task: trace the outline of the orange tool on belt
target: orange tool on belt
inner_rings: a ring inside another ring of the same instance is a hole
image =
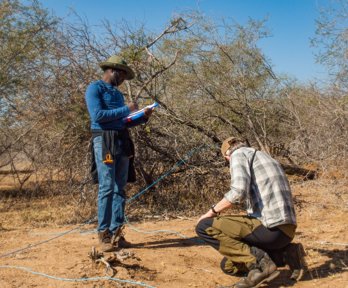
[[[105,157],[105,160],[103,160],[103,163],[108,164],[112,164],[114,161],[113,162],[112,155],[109,153],[107,153]]]

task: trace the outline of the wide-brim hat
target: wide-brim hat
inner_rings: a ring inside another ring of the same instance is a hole
[[[236,137],[230,137],[226,139],[225,139],[222,144],[221,147],[221,152],[224,158],[226,155],[226,153],[228,149],[236,143],[244,142],[243,139]]]
[[[135,75],[134,71],[130,68],[125,60],[120,57],[116,55],[114,55],[110,57],[105,61],[98,64],[104,70],[108,68],[118,69],[122,70],[126,72],[126,80],[130,80],[134,78],[136,76]]]

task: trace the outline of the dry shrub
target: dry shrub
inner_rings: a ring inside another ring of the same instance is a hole
[[[278,147],[282,155],[294,164],[314,164],[325,170],[329,167],[343,167],[346,163],[347,116],[346,111],[347,97],[330,91],[325,94],[317,89],[295,84],[284,89],[285,80],[277,77],[256,43],[267,35],[262,21],[251,21],[244,26],[226,21],[221,24],[207,19],[198,14],[186,15],[173,19],[161,33],[155,35],[142,27],[131,27],[126,23],[111,24],[106,21],[97,36],[92,26],[78,18],[74,24],[63,22],[53,18],[36,3],[28,18],[22,13],[27,7],[14,0],[17,6],[3,19],[9,20],[9,29],[17,36],[17,24],[10,22],[20,16],[26,23],[21,34],[30,43],[38,41],[41,45],[34,46],[30,53],[25,49],[16,52],[24,57],[15,58],[17,64],[13,66],[0,62],[9,69],[16,68],[1,79],[0,122],[1,126],[0,143],[0,167],[10,167],[8,171],[17,177],[19,185],[15,189],[19,195],[40,196],[64,195],[77,207],[77,217],[89,216],[95,209],[96,189],[91,183],[89,175],[90,142],[89,119],[84,99],[84,92],[89,83],[101,77],[98,63],[114,53],[121,54],[136,71],[135,79],[120,87],[128,101],[137,100],[141,106],[156,101],[162,106],[157,109],[148,125],[132,128],[131,132],[136,144],[136,163],[138,179],[128,195],[133,195],[150,184],[168,171],[192,149],[203,144],[209,147],[196,153],[182,165],[137,201],[137,205],[159,211],[197,211],[209,206],[223,195],[229,188],[229,176],[218,148],[222,140],[232,134],[244,137],[254,146],[273,155],[277,154],[272,147]],[[18,178],[16,157],[19,153],[27,160],[30,173]],[[18,78],[18,67],[28,67],[29,79]],[[11,45],[3,45],[0,51],[4,56],[11,52]],[[31,25],[41,28],[34,33]],[[33,189],[26,189],[29,182]],[[0,12],[7,8],[2,4]],[[1,62],[8,58],[0,56]]]

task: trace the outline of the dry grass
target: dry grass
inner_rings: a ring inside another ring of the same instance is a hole
[[[96,215],[96,207],[97,185],[86,186],[83,193],[67,194],[63,192],[58,195],[53,195],[48,191],[34,186],[32,181],[28,181],[21,191],[10,175],[2,175],[0,189],[0,223],[3,229],[10,229],[10,227],[40,227],[70,224],[82,222]],[[185,214],[185,216],[193,216],[198,214],[223,195],[224,189],[228,189],[229,184],[227,176],[220,179],[219,184],[215,183],[213,179],[206,177],[199,181],[205,181],[208,191],[195,191],[195,185],[186,188],[190,191],[180,190],[183,189],[171,180],[175,179],[171,176],[148,192],[129,205],[128,213],[135,217],[141,216],[146,210],[148,214],[154,211],[158,214]],[[295,203],[300,214],[304,208],[310,217],[322,217],[322,213],[331,208],[336,208],[343,212],[347,212],[348,206],[348,180],[344,171],[340,170],[330,170],[315,181],[304,181],[302,177],[291,176],[289,178],[293,191]],[[127,187],[127,195],[135,195],[142,187],[131,185]],[[59,182],[53,184],[59,187]],[[304,193],[304,191],[311,191],[311,193]]]
[[[71,197],[65,196],[52,196],[47,198],[37,198],[33,199],[25,198],[13,198],[3,199],[0,203],[0,222],[2,226],[2,229],[10,230],[15,227],[30,228],[53,226],[59,226],[61,225],[78,223],[87,219],[94,215],[96,210],[95,206],[84,205],[80,204]]]

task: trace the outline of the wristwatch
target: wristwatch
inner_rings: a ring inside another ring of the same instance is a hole
[[[218,215],[220,214],[215,210],[215,208],[216,204],[213,204],[211,207],[212,212]]]

